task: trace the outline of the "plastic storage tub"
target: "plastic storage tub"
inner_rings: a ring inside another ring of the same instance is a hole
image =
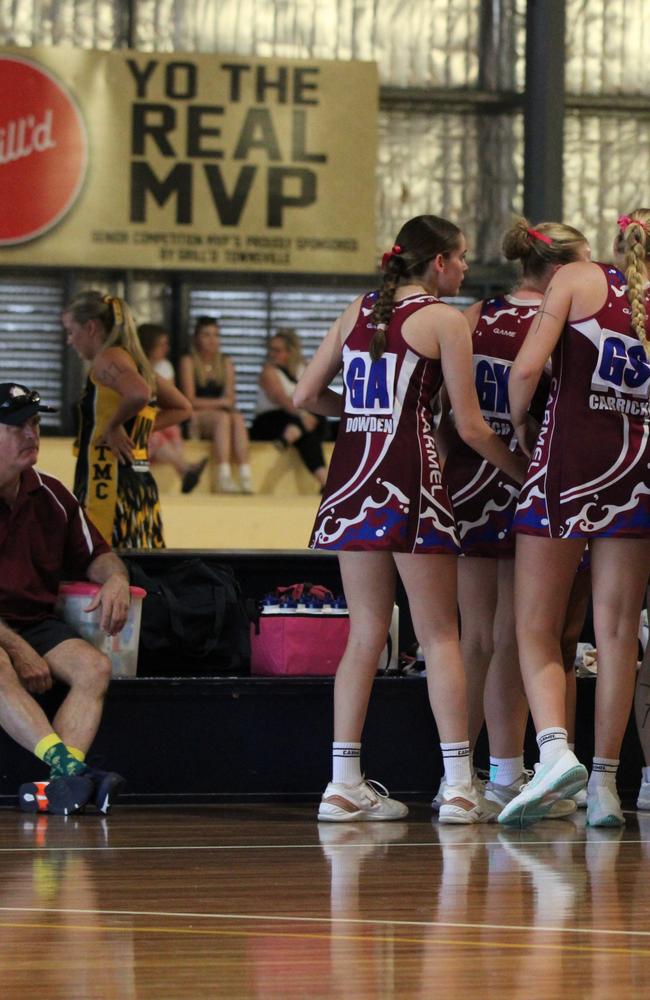
[[[142,607],[142,601],[147,591],[137,587],[130,587],[131,601],[127,621],[122,631],[118,635],[110,636],[100,629],[101,613],[100,607],[88,613],[84,610],[101,588],[99,584],[88,582],[65,583],[60,586],[56,612],[78,631],[81,636],[107,655],[111,659],[113,677],[134,677],[137,673],[138,650]]]

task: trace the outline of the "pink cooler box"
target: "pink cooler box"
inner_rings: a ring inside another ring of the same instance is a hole
[[[316,613],[302,612],[280,612],[276,610],[260,613],[259,626],[251,625],[251,673],[257,675],[290,676],[334,675],[347,643],[349,632],[349,618],[347,610],[341,611],[333,609]],[[398,658],[399,613],[396,605],[393,612],[387,644],[379,659],[378,672],[396,670]]]
[[[292,676],[301,675],[334,675],[345,648],[349,632],[349,619],[347,613],[275,613],[260,615],[258,633],[256,624],[251,626],[251,672],[256,675]]]

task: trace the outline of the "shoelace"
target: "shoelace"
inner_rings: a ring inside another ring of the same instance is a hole
[[[386,787],[380,782],[374,779],[364,778],[363,781],[364,784],[372,794],[368,794],[367,797],[373,803],[378,802],[380,797],[389,798],[389,793]]]

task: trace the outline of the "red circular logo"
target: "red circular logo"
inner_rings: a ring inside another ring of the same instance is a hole
[[[21,57],[2,55],[0,59],[0,92],[3,96],[0,112],[0,245],[20,244],[45,233],[64,217],[76,200],[84,180],[87,166],[87,138],[85,125],[73,97],[46,69]]]

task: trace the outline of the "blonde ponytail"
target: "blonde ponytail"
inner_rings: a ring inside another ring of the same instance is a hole
[[[139,373],[144,379],[152,392],[155,392],[156,383],[155,376],[138,337],[134,317],[128,304],[121,298],[104,294],[96,289],[77,294],[62,312],[70,314],[75,321],[82,324],[90,320],[98,320],[104,332],[103,349],[114,346],[121,347],[131,356]]]

